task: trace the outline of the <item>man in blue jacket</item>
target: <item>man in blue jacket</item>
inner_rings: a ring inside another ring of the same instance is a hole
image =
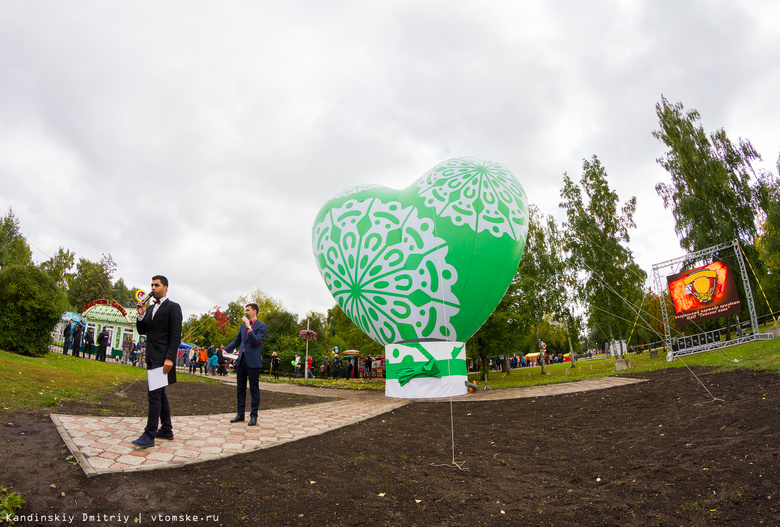
[[[261,345],[267,333],[267,328],[266,324],[258,320],[257,315],[259,308],[255,302],[245,305],[245,316],[236,338],[225,348],[224,352],[231,352],[235,349],[239,350],[235,366],[237,378],[237,415],[229,422],[233,423],[244,421],[245,417],[246,384],[248,380],[251,396],[251,405],[249,426],[255,426],[257,422],[260,396],[259,389],[259,377],[262,365],[262,356]]]

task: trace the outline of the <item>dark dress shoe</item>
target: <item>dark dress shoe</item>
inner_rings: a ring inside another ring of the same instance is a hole
[[[242,422],[245,420],[244,416],[240,415],[236,415],[233,419],[230,420],[231,423]]]
[[[251,417],[249,422],[248,425],[249,426],[256,426],[257,424],[257,418],[255,417]]]
[[[154,446],[155,442],[153,438],[149,438],[146,434],[142,434],[138,439],[132,441],[133,444],[140,448],[148,448]]]
[[[174,436],[172,432],[165,433],[161,432],[158,432],[155,436],[156,439],[169,440],[173,440]]]

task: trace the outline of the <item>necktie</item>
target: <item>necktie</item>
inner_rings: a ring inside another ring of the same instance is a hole
[[[153,302],[153,304],[151,312],[151,318],[153,319],[157,308],[158,306],[161,302],[159,299],[155,299]]]
[[[237,359],[237,363],[240,363],[243,356],[245,350],[246,340],[248,340],[248,335],[250,330],[247,329],[245,339],[243,343]]]

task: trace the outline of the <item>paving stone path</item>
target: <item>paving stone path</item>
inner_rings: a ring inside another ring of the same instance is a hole
[[[275,446],[310,436],[324,433],[374,417],[408,404],[410,400],[387,398],[383,392],[335,390],[286,384],[261,383],[262,390],[328,397],[338,397],[338,400],[308,405],[260,411],[257,426],[249,427],[246,422],[229,423],[235,413],[200,416],[174,416],[174,441],[158,440],[155,446],[147,449],[138,449],[130,442],[139,436],[146,423],[146,417],[104,417],[51,415],[52,420],[67,446],[88,477],[103,474],[168,468],[215,459]],[[639,379],[610,376],[597,379],[533,387],[482,391],[451,399],[456,402],[509,399],[546,396],[607,388],[643,382]],[[433,402],[450,402],[447,398],[426,400]]]

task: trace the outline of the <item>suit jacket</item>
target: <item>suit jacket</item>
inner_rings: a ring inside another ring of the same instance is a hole
[[[110,336],[107,330],[107,329],[104,328],[98,335],[98,337],[97,341],[99,346],[107,347],[109,343]]]
[[[162,365],[167,358],[176,363],[178,349],[181,342],[182,324],[182,313],[180,305],[170,300],[166,300],[158,306],[153,318],[150,313],[154,305],[149,305],[142,319],[137,319],[136,325],[139,334],[146,335],[146,362],[148,367],[155,365]],[[169,383],[175,379],[175,366],[169,374]]]
[[[251,368],[262,368],[262,354],[261,345],[267,333],[267,325],[259,320],[254,320],[251,331],[242,323],[237,336],[225,349],[225,352],[230,352],[235,349],[239,349],[239,354],[235,365],[239,365],[245,356],[246,363],[246,367]]]

